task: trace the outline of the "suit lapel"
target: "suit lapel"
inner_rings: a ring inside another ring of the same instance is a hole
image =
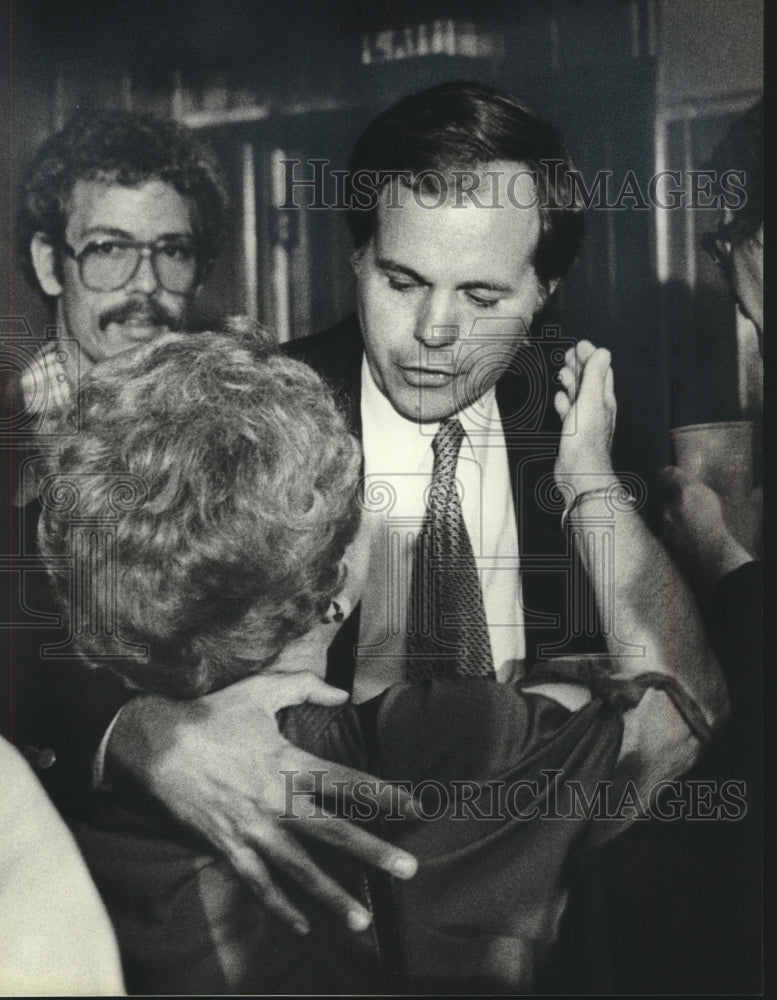
[[[553,488],[553,471],[559,443],[559,422],[552,405],[550,387],[552,383],[547,354],[540,341],[531,340],[519,350],[508,370],[497,385],[497,401],[505,438],[518,537],[527,661],[530,666],[543,656],[543,646],[560,642],[567,617],[565,613],[567,575],[564,570],[566,540],[559,529],[559,510]]]
[[[335,326],[319,334],[286,344],[282,347],[285,353],[310,365],[327,383],[334,392],[348,419],[351,430],[361,440],[362,431],[360,405],[363,347],[358,318],[354,314]]]

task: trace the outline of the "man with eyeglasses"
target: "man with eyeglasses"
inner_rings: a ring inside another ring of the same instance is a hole
[[[718,265],[730,283],[740,311],[754,324],[758,338],[760,353],[763,354],[763,218],[755,227],[748,217],[737,217],[733,209],[727,208],[716,230],[705,233],[700,241],[714,264]]]
[[[702,236],[702,246],[721,270],[735,299],[739,311],[752,322],[757,334],[759,350],[763,355],[763,232],[764,220],[763,103],[760,101],[734,123],[714,151],[712,161],[719,174],[736,169],[742,179],[746,197],[739,209],[726,208],[717,228]],[[678,469],[671,467],[663,472],[663,483],[668,493],[664,516],[666,540],[691,579],[700,583],[700,597],[707,597],[717,587],[711,606],[727,605],[729,601],[721,601],[721,587],[726,591],[736,579],[761,571],[755,560],[759,543],[757,537],[751,546],[742,545],[726,527],[722,517],[720,500],[714,492],[702,483],[691,480]],[[720,645],[727,643],[729,648],[721,655],[724,662],[728,655],[742,659],[742,641],[752,642],[759,628],[721,628],[720,622],[730,620],[722,611],[710,618]],[[760,608],[760,604],[749,599],[746,606]],[[755,493],[754,502],[761,498]]]
[[[746,545],[736,539],[725,522],[720,498],[711,488],[672,466],[662,471],[664,537],[671,552],[696,590],[708,633],[724,673],[730,697],[731,715],[715,746],[693,776],[710,786],[710,778],[738,783],[747,802],[747,814],[737,822],[691,823],[683,831],[681,860],[687,907],[683,944],[684,980],[669,987],[683,992],[756,994],[762,991],[763,788],[763,577],[757,536]],[[746,197],[737,210],[727,208],[716,229],[702,236],[702,245],[722,271],[740,312],[753,322],[763,355],[763,259],[764,189],[763,104],[761,100],[735,121],[714,151],[711,164],[720,177],[725,171],[738,170]],[[759,535],[761,522],[761,487],[756,488],[740,514],[740,527],[747,519]],[[675,889],[664,903],[668,919],[676,919],[677,897]]]
[[[114,112],[89,112],[78,115],[40,150],[25,188],[19,222],[19,244],[26,275],[54,305],[61,336],[77,340],[81,375],[93,364],[136,344],[181,327],[196,296],[208,273],[220,239],[226,196],[219,167],[211,153],[197,143],[187,129],[173,123]],[[60,386],[73,384],[76,357],[69,356]],[[38,372],[30,371],[26,384],[29,396],[30,381]]]
[[[81,696],[101,698],[106,710],[120,703],[116,689],[97,672],[89,676],[75,663],[55,658],[49,646],[60,637],[33,626],[51,624],[44,575],[35,569],[39,451],[66,441],[68,430],[61,422],[67,403],[88,371],[97,363],[142,342],[183,327],[222,238],[227,200],[221,169],[213,154],[185,128],[175,123],[117,111],[83,111],[39,149],[23,188],[17,226],[19,256],[27,280],[39,291],[51,309],[58,335],[37,345],[9,341],[4,347],[0,400],[3,436],[3,491],[2,574],[4,622],[10,613],[15,628],[5,631],[11,675],[6,688],[10,708],[3,712],[2,731],[21,747],[61,809],[69,813],[80,767],[85,776],[80,785],[88,789],[89,757],[101,741]]]
[[[763,234],[764,216],[763,193],[763,103],[760,101],[734,123],[724,141],[715,149],[714,160],[723,169],[738,169],[744,180],[745,200],[740,209],[726,208],[716,230],[703,234],[702,244],[714,263],[720,267],[726,277],[739,309],[754,325],[758,338],[759,350],[763,355]],[[726,162],[734,165],[725,168]]]

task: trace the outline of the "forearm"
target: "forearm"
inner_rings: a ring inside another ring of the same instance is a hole
[[[609,652],[618,657],[621,673],[656,671],[672,675],[695,700],[710,725],[720,724],[727,714],[728,702],[723,678],[709,644],[693,597],[662,544],[650,533],[639,514],[618,496],[618,480],[613,476],[603,476],[597,487],[612,487],[612,493],[591,493],[581,499],[571,511],[568,521],[574,543],[593,583],[602,626]]]

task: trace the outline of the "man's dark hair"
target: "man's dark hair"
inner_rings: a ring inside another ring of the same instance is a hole
[[[30,253],[31,241],[36,232],[42,232],[54,243],[64,238],[73,188],[77,181],[103,181],[134,187],[152,180],[167,182],[186,199],[190,206],[194,231],[202,261],[207,265],[216,254],[225,220],[227,194],[220,166],[213,152],[186,127],[176,122],[122,111],[93,110],[78,112],[62,130],[51,137],[38,152],[23,190],[17,224],[19,251],[25,275],[33,286],[37,284]]]
[[[578,201],[570,173],[575,167],[554,129],[513,96],[493,88],[468,82],[446,83],[405,98],[373,120],[358,141],[349,163],[351,194],[347,219],[357,249],[367,243],[375,231],[377,205],[361,208],[353,194],[359,182],[356,178],[408,172],[423,187],[426,171],[449,177],[452,171],[475,170],[498,160],[517,162],[535,174],[541,229],[534,262],[536,273],[542,282],[564,275],[578,251],[584,229],[583,210]]]
[[[731,124],[726,135],[714,149],[710,165],[719,177],[732,170],[743,173],[743,185],[747,198],[735,213],[737,221],[737,232],[744,238],[752,236],[758,231],[764,220],[764,115],[763,100],[761,99]]]

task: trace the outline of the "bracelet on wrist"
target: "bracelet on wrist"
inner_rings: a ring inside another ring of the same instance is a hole
[[[565,507],[561,515],[561,528],[563,532],[566,529],[570,515],[581,504],[588,499],[599,498],[611,499],[616,491],[622,490],[622,484],[615,480],[607,486],[582,491],[575,496]],[[630,501],[634,502],[633,496]]]

